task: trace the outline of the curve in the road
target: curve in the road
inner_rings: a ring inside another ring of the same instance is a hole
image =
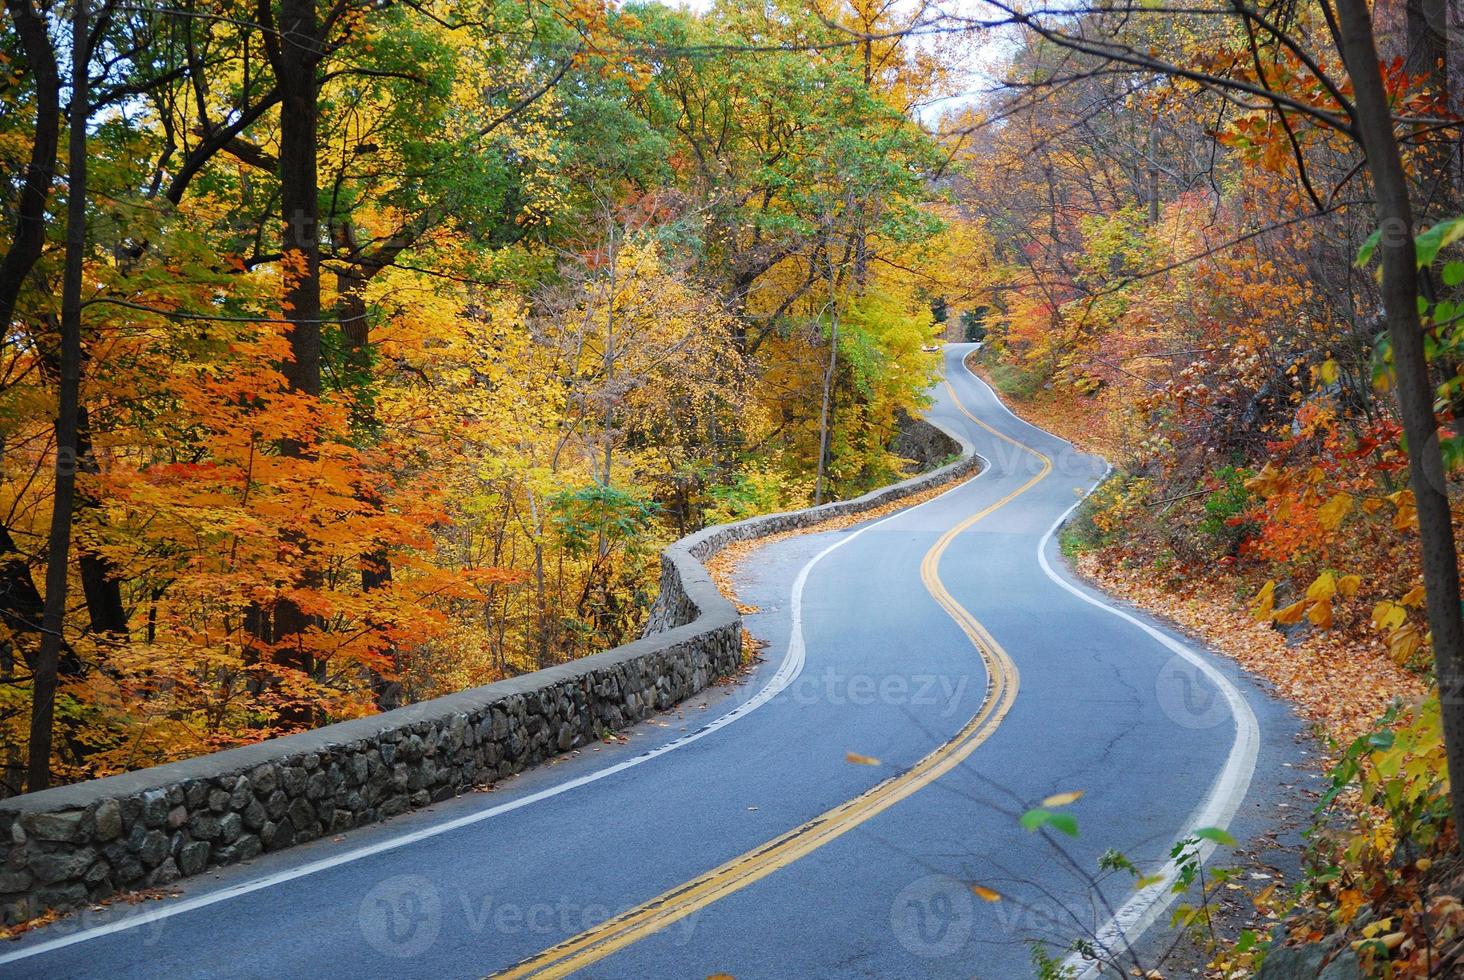
[[[979,711],[958,734],[909,769],[780,836],[625,913],[493,975],[505,978],[568,976],[789,865],[916,792],[967,758],[997,727],[1015,699],[1020,679],[1015,663],[979,621],[951,595],[939,575],[939,561],[956,537],[1047,478],[1053,466],[1046,454],[995,429],[968,410],[948,381],[945,389],[960,412],[991,435],[1034,456],[1040,465],[1037,474],[1007,495],[949,528],[923,557],[920,576],[930,594],[974,644],[989,674],[988,694]],[[1044,554],[1052,536],[1078,506],[1077,502],[1051,525],[1038,544],[1037,557],[1044,574],[1073,595],[1134,625],[1201,670],[1223,692],[1238,732],[1223,770],[1186,827],[1226,826],[1240,805],[1254,769],[1260,733],[1253,712],[1233,684],[1189,648],[1125,612],[1076,587],[1053,569]],[[1152,883],[1125,902],[1095,934],[1099,950],[1119,951],[1136,941],[1175,897],[1171,886],[1181,873],[1177,860],[1171,859]],[[817,558],[802,570],[794,592],[794,626],[790,649],[803,648],[797,606],[806,576]],[[1073,956],[1065,964],[1087,974],[1096,972],[1097,965]],[[1201,862],[1214,852],[1215,842],[1206,838],[1197,849]]]
[[[988,387],[965,371],[954,345],[930,417],[976,441],[991,465],[931,500],[862,526],[769,545],[744,572],[752,631],[788,639],[783,656],[758,669],[756,687],[709,696],[712,722],[691,722],[707,704],[638,730],[655,748],[602,747],[606,755],[563,759],[502,788],[508,800],[460,798],[389,828],[357,832],[355,846],[333,855],[328,840],[296,854],[270,855],[186,888],[180,899],[40,930],[0,957],[20,977],[183,975],[476,976],[517,962],[525,973],[665,977],[730,971],[748,977],[868,975],[1019,976],[1028,959],[1015,945],[1032,930],[1020,897],[997,874],[1052,906],[1073,893],[1063,875],[1116,841],[1141,861],[1164,862],[1170,842],[1199,826],[1253,820],[1237,809],[1256,768],[1258,732],[1248,682],[1067,577],[1049,558],[1054,532],[1075,506],[1061,475],[1089,486],[1104,467],[1011,415]],[[1043,860],[1047,843],[1019,830],[1004,801],[1039,799],[1078,778],[1098,780],[1083,804],[1098,830],[1056,861]],[[1086,884],[1081,897],[1104,908],[1102,928],[1069,916],[1061,929],[1121,950],[1155,920],[1172,895],[1163,882],[1140,893]],[[1012,899],[966,912],[954,945],[931,945],[895,920],[928,883],[968,902],[973,873]],[[1199,727],[1180,717],[1152,673],[1167,655],[1213,696],[1218,714]],[[430,933],[409,945],[382,924],[379,907],[394,888],[436,902]],[[935,699],[854,700],[852,679],[960,680]],[[488,925],[497,901],[508,910],[569,909],[541,926]],[[1282,709],[1256,699],[1267,722],[1262,761],[1271,774]],[[850,748],[882,757],[895,776],[841,762]],[[737,738],[705,738],[762,707]],[[133,928],[171,920],[167,933]],[[1213,728],[1234,725],[1233,743]]]
[[[500,804],[322,859],[312,861],[151,909],[146,916],[130,916],[0,954],[0,966],[91,940],[134,929],[404,847],[467,827],[605,779],[698,741],[761,708],[798,679],[806,661],[806,648],[801,626],[803,593],[811,572],[832,553],[882,525],[941,499],[970,480],[980,478],[980,471],[974,476],[957,482],[942,493],[863,526],[825,547],[802,566],[791,590],[790,605],[792,624],[787,651],[777,670],[755,694],[695,730],[632,757]]]
[[[987,693],[978,712],[958,733],[907,770],[778,837],[615,918],[494,975],[506,978],[567,976],[742,889],[809,854],[908,797],[960,764],[995,731],[1014,702],[1020,682],[1016,664],[977,619],[953,597],[938,575],[939,561],[957,536],[1028,491],[1051,472],[1051,459],[1025,446],[1041,463],[1038,473],[1016,489],[949,528],[926,553],[921,564],[921,578],[929,592],[968,637],[980,655],[988,677]],[[803,646],[796,611],[792,646]]]

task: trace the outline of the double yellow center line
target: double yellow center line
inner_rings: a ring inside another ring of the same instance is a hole
[[[1037,474],[1007,495],[949,528],[923,557],[919,574],[928,591],[968,637],[985,665],[989,684],[981,709],[955,736],[903,772],[778,837],[644,903],[494,975],[500,977],[566,977],[787,866],[908,797],[960,764],[995,731],[1016,699],[1020,677],[1013,661],[979,621],[952,596],[938,575],[939,561],[957,536],[1036,485],[1051,472],[1052,462],[1046,455],[998,431],[968,411],[947,382],[950,397],[966,417],[995,436],[1034,455],[1041,465]]]

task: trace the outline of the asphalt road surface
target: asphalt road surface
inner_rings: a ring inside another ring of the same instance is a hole
[[[0,977],[481,977],[490,975],[654,978],[977,977],[993,980],[1032,976],[1030,942],[1090,936],[1117,952],[1165,914],[1165,883],[1138,892],[1124,874],[1096,882],[1098,857],[1112,847],[1162,875],[1172,843],[1199,826],[1228,826],[1240,839],[1266,825],[1267,806],[1297,756],[1295,718],[1228,663],[1075,583],[1063,567],[1052,530],[1103,473],[1103,463],[1016,419],[961,363],[969,345],[950,345],[929,417],[966,437],[988,461],[981,474],[922,504],[860,526],[777,541],[761,548],[738,573],[741,600],[758,606],[747,626],[769,644],[756,671],[635,729],[624,744],[595,745],[482,793],[180,883],[177,896],[72,916],[0,949]],[[1025,830],[1018,818],[1050,795],[1082,790],[1083,798],[1059,810],[1077,819],[1079,835]],[[1000,894],[988,902],[971,885]]]

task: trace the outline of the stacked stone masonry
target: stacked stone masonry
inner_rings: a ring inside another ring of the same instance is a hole
[[[979,465],[970,446],[921,421],[930,431],[919,434],[945,458],[959,454],[959,461],[851,501],[708,528],[670,545],[663,554],[661,591],[643,638],[609,651],[497,683],[375,715],[192,759],[0,801],[0,921],[9,926],[51,909],[70,909],[129,890],[162,886],[184,877],[388,818],[497,780],[670,708],[739,668],[742,623],[734,606],[716,590],[701,561],[731,542],[752,539],[860,512],[963,476]]]

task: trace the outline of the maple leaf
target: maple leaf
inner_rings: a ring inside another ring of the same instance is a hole
[[[1307,598],[1315,602],[1322,602],[1330,600],[1337,592],[1337,582],[1335,576],[1330,572],[1322,572],[1309,586],[1306,594]]]
[[[1300,622],[1307,610],[1309,604],[1308,600],[1303,599],[1291,604],[1275,613],[1275,622],[1282,625],[1293,625]]]
[[[1382,600],[1376,604],[1371,615],[1371,623],[1375,629],[1385,632],[1395,630],[1405,622],[1407,617],[1406,609],[1400,604],[1387,600]]]
[[[1329,531],[1336,531],[1352,508],[1354,501],[1351,495],[1346,493],[1337,493],[1326,502],[1318,511],[1318,519],[1323,528]]]
[[[1273,618],[1275,592],[1276,584],[1275,580],[1268,580],[1254,598],[1250,610],[1250,614],[1255,620],[1268,621]]]
[[[1256,475],[1245,481],[1246,488],[1264,499],[1275,496],[1283,490],[1289,482],[1289,478],[1285,476],[1273,462],[1268,460]]]

